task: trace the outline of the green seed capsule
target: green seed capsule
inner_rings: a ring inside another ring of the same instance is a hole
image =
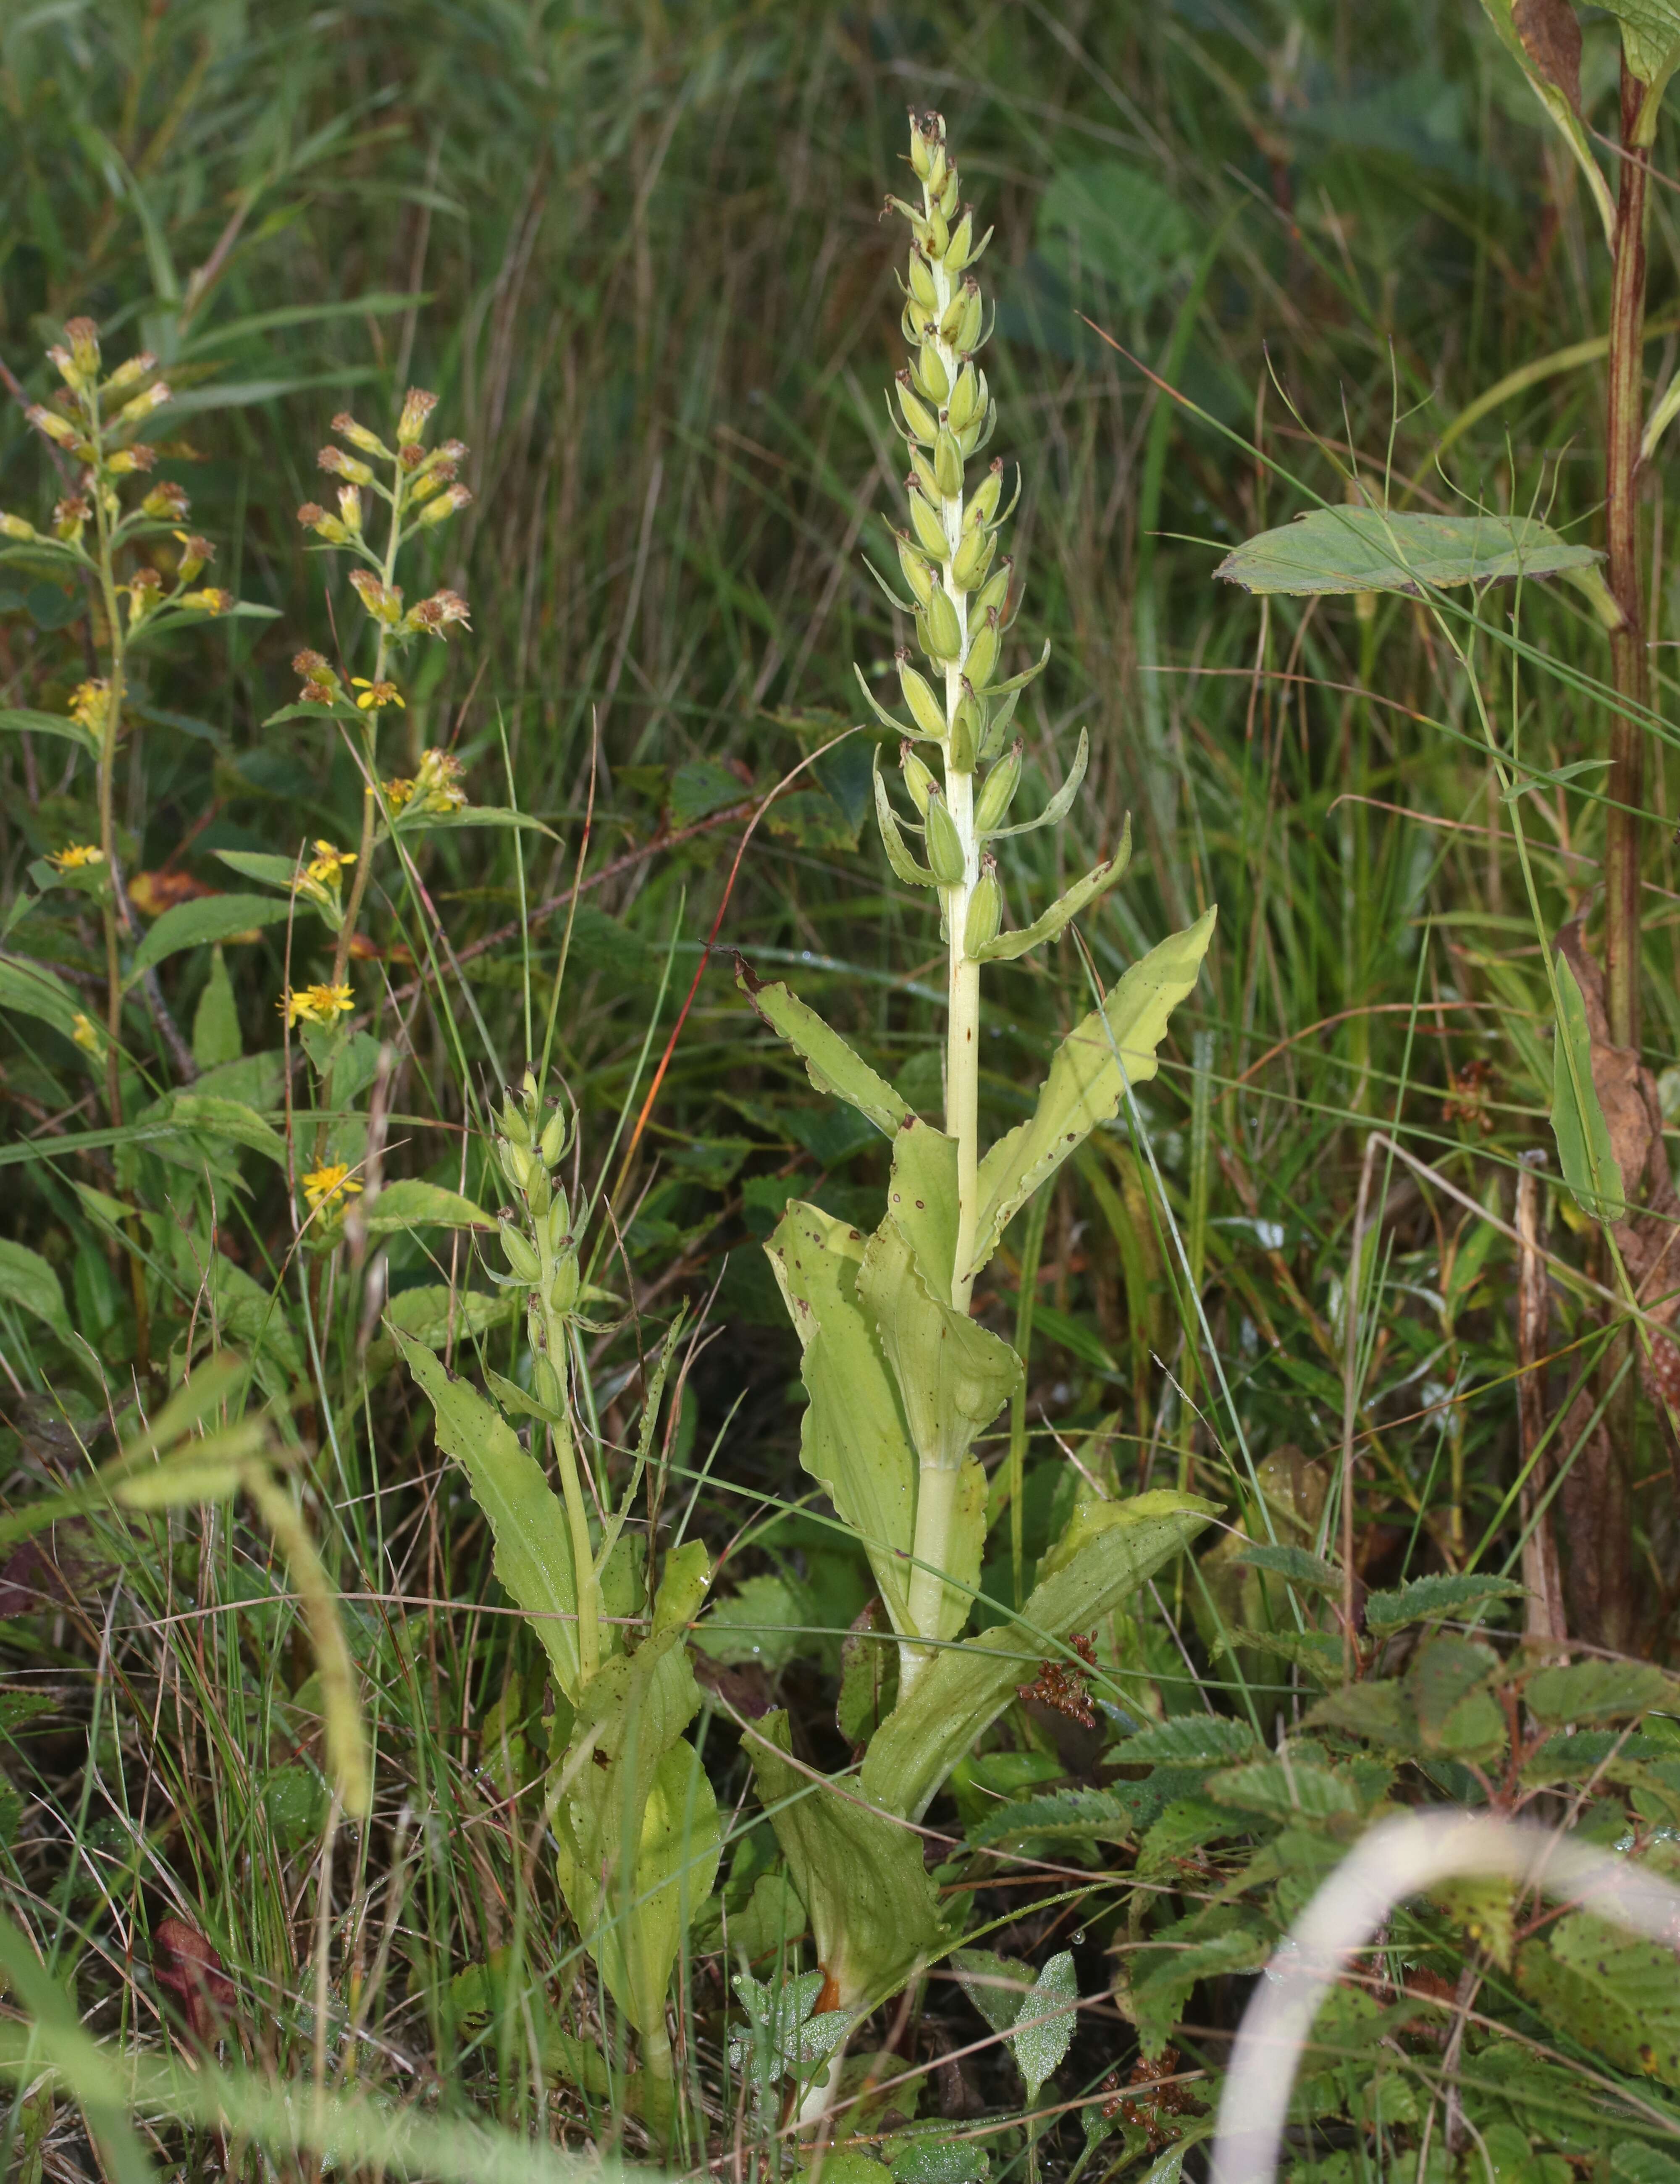
[[[909,370],[903,370],[898,376],[899,406],[907,428],[923,445],[932,445],[940,435],[939,421],[934,410],[919,398],[913,391]]]
[[[965,862],[962,841],[942,794],[936,787],[930,797],[926,817],[926,845],[929,866],[937,883],[942,886],[960,886],[965,875]]]
[[[933,148],[917,119],[912,114],[910,136],[910,158],[913,169],[919,179],[927,181],[932,175],[934,154]]]
[[[1002,892],[994,859],[988,855],[982,859],[981,873],[970,900],[964,932],[964,952],[972,957],[995,937],[1000,927],[1003,905]]]
[[[939,515],[927,495],[921,490],[919,482],[913,482],[910,496],[910,509],[912,524],[918,541],[927,554],[941,564],[949,558],[950,549]],[[925,604],[925,596],[917,590],[917,604]],[[914,591],[915,586],[914,578],[910,578]]]
[[[948,272],[953,275],[961,272],[967,264],[973,238],[972,212],[965,212],[957,226],[950,234],[944,256]]]
[[[537,1161],[534,1165],[530,1181],[526,1189],[527,1207],[534,1220],[542,1221],[549,1212],[552,1199],[552,1187],[548,1170]]]
[[[567,1132],[567,1119],[564,1110],[557,1109],[545,1124],[540,1139],[539,1149],[542,1160],[546,1166],[552,1167],[559,1162],[565,1149]]]
[[[1011,556],[1004,556],[976,597],[971,612],[971,621],[976,622],[989,613],[995,613],[1001,620],[1006,607],[1010,587],[1015,565]]]
[[[566,1195],[563,1190],[556,1190],[547,1218],[548,1240],[551,1252],[559,1252],[563,1247],[570,1232],[570,1215]]]
[[[1021,777],[1023,745],[1018,738],[1004,757],[993,766],[985,778],[976,800],[975,815],[976,831],[984,836],[1003,825],[1011,805]]]
[[[999,632],[994,612],[987,616],[973,636],[965,663],[965,671],[976,693],[982,691],[996,670],[999,649]]]
[[[537,1253],[527,1239],[510,1223],[504,1222],[500,1224],[501,1240],[509,1268],[518,1279],[526,1282],[536,1282],[541,1279],[542,1267]]]
[[[940,319],[938,326],[938,337],[948,344],[954,344],[962,325],[970,292],[974,292],[977,296],[977,286],[971,276],[965,279],[962,287],[948,304]]]
[[[952,578],[960,589],[970,592],[983,581],[995,550],[997,533],[981,527],[965,534],[952,560]]]
[[[504,1139],[498,1141],[498,1156],[504,1173],[514,1189],[524,1192],[536,1167],[532,1155],[524,1147]]]
[[[909,258],[909,284],[912,297],[925,310],[932,311],[937,309],[937,292],[930,264],[919,248],[913,248]]]
[[[978,284],[975,282],[965,287],[963,308],[957,328],[954,345],[964,354],[971,354],[982,345],[984,316],[983,306]]]
[[[991,523],[999,504],[1003,479],[1003,465],[1000,458],[993,461],[987,476],[976,489],[965,510],[964,530],[976,529]]]
[[[559,1376],[552,1362],[546,1353],[538,1351],[533,1359],[532,1391],[539,1403],[552,1413],[560,1414],[565,1409],[564,1395]]]
[[[924,677],[910,664],[910,654],[901,651],[897,656],[901,689],[905,702],[922,734],[931,739],[943,741],[946,732],[944,712],[932,688]]]
[[[950,166],[942,188],[937,189],[937,202],[940,211],[948,222],[956,209],[960,195],[960,179],[955,166]]]
[[[926,224],[926,247],[930,257],[937,261],[943,259],[949,241],[949,230],[946,218],[937,206]]]
[[[956,437],[943,427],[938,429],[934,444],[934,475],[941,495],[952,499],[961,493],[964,482],[963,459]]]
[[[522,1147],[528,1147],[531,1142],[530,1131],[523,1112],[510,1100],[504,1103],[500,1119],[503,1134],[510,1142]]]
[[[946,402],[951,390],[951,383],[946,368],[936,346],[931,342],[922,346],[918,355],[916,370],[922,388],[930,400],[937,405]]]
[[[946,398],[947,422],[954,432],[960,432],[968,426],[982,406],[982,396],[976,373],[971,364],[965,364],[960,370],[955,382]]]
[[[581,1276],[576,1256],[569,1255],[558,1266],[550,1288],[548,1301],[552,1309],[559,1313],[569,1313],[576,1304],[581,1286]]]
[[[916,603],[925,606],[934,582],[933,570],[927,560],[916,551],[909,539],[901,534],[896,534],[901,571]]]
[[[935,585],[925,608],[929,656],[940,663],[955,660],[962,652],[963,632],[954,602],[943,586]]]
[[[932,463],[920,448],[913,445],[910,450],[913,476],[930,503],[937,505],[943,498]]]
[[[928,809],[930,796],[938,787],[937,777],[917,755],[912,744],[907,740],[900,744],[900,764],[911,799],[919,812],[925,816]]]
[[[973,710],[971,705],[960,702],[954,719],[947,747],[948,768],[954,773],[972,773],[976,763],[976,741],[973,731]]]

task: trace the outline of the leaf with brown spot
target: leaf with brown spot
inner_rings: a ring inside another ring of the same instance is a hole
[[[206,1936],[186,1921],[172,1917],[161,1920],[153,1936],[152,1971],[155,1984],[175,1997],[186,2018],[189,2031],[196,2041],[208,2047],[221,2036],[236,1997],[234,1985],[227,1976],[220,1954]]]
[[[1579,21],[1571,0],[1514,0],[1512,23],[1537,73],[1562,93],[1577,118],[1582,112],[1581,70],[1583,37]]]

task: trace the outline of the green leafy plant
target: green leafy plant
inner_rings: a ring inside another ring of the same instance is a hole
[[[966,1641],[987,1529],[987,1483],[975,1445],[1021,1384],[1021,1358],[971,1311],[975,1284],[1011,1221],[1154,1072],[1171,1011],[1193,987],[1215,923],[1213,910],[1136,962],[1056,1049],[1030,1114],[981,1150],[981,973],[1053,939],[1122,877],[1126,840],[1026,928],[1006,928],[999,844],[1063,818],[1089,760],[1084,734],[1061,788],[1035,819],[1011,820],[1025,755],[1014,726],[1018,697],[1044,665],[1002,676],[1004,642],[1021,605],[1012,560],[997,549],[1009,510],[1000,459],[971,493],[966,467],[992,440],[997,407],[978,357],[991,330],[975,269],[989,238],[965,205],[941,116],[912,119],[910,160],[921,201],[892,201],[911,230],[902,318],[913,361],[897,378],[897,423],[909,450],[909,529],[898,534],[898,565],[910,597],[883,588],[913,623],[928,674],[901,650],[897,670],[907,722],[865,695],[895,735],[914,817],[897,815],[876,759],[875,806],[887,861],[901,882],[935,894],[948,961],[943,1128],[930,1124],[787,986],[741,973],[758,1013],[800,1054],[817,1089],[848,1103],[892,1142],[886,1215],[871,1236],[810,1204],[790,1203],[767,1249],[804,1354],[801,1460],[864,1547],[898,1651],[896,1705],[869,1740],[855,1792],[800,1792],[774,1719],[754,1747],[759,1786],[812,1921],[828,2008],[858,2008],[893,1992],[947,1934],[908,1820],[918,1820],[960,1759],[1045,1661],[1066,1656],[1072,1634],[1109,1613],[1199,1529],[1210,1504],[1173,1493],[1082,1503],[1011,1622]]]

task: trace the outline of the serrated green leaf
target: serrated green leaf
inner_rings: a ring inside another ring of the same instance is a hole
[[[0,1298],[44,1322],[64,1341],[70,1340],[71,1330],[59,1279],[48,1262],[35,1251],[8,1239],[0,1239]]]
[[[1524,1702],[1537,1720],[1546,1723],[1585,1723],[1627,1719],[1652,1711],[1674,1711],[1680,1704],[1680,1687],[1658,1668],[1649,1664],[1621,1661],[1588,1661],[1539,1669],[1524,1685]]]
[[[415,1228],[434,1227],[492,1232],[497,1225],[494,1217],[459,1193],[411,1178],[387,1184],[368,1202],[361,1217],[367,1234],[381,1235]]]
[[[1349,507],[1310,509],[1286,526],[1264,532],[1229,553],[1213,573],[1254,593],[1293,596],[1391,592],[1421,597],[1430,588],[1594,570],[1604,557],[1590,547],[1571,543],[1535,518],[1486,515],[1466,517]]]
[[[1626,1209],[1624,1183],[1594,1077],[1592,1035],[1579,984],[1567,958],[1560,951],[1555,957],[1558,1013],[1555,1037],[1551,1121],[1564,1178],[1579,1207],[1591,1217],[1613,1222],[1621,1219]]]
[[[1440,1573],[1411,1580],[1398,1588],[1370,1594],[1366,1603],[1366,1626],[1373,1635],[1386,1636],[1408,1625],[1450,1615],[1461,1615],[1488,1601],[1520,1598],[1525,1589],[1515,1580],[1499,1576]]]
[[[1516,1983],[1526,1998],[1556,2027],[1621,2068],[1671,2084],[1680,2080],[1680,1961],[1663,1945],[1630,1934],[1586,1911],[1576,1911],[1559,1920],[1547,1939],[1527,1942],[1516,1954]]]
[[[811,1083],[819,1092],[843,1100],[890,1139],[910,1117],[911,1110],[892,1086],[856,1054],[847,1041],[781,982],[765,983],[756,979],[744,959],[737,957],[737,983],[764,1022],[795,1049],[805,1063]]]
[[[1404,1678],[1406,1696],[1416,1718],[1421,1741],[1427,1751],[1469,1758],[1485,1757],[1505,1747],[1505,1719],[1485,1687],[1498,1671],[1499,1661],[1491,1648],[1457,1636],[1434,1637],[1420,1646]]]
[[[1071,1952],[1063,1950],[1051,1958],[1021,2003],[1010,2040],[1017,2066],[1026,2084],[1028,2104],[1035,2103],[1043,2085],[1065,2059],[1073,2036],[1078,1998],[1077,1986]]]
[[[1030,1964],[984,1949],[964,1948],[953,1953],[950,1962],[967,1997],[994,2031],[1004,2032],[1015,2024],[1036,1976]]]
[[[1118,1742],[1112,1755],[1117,1763],[1126,1765],[1160,1763],[1177,1765],[1223,1766],[1261,1750],[1259,1738],[1248,1723],[1232,1717],[1195,1713],[1167,1719]]]
[[[439,1358],[421,1342],[400,1333],[395,1336],[399,1351],[434,1410],[439,1447],[463,1466],[475,1499],[492,1528],[495,1573],[515,1603],[526,1613],[565,1693],[575,1699],[580,1685],[576,1632],[576,1588],[564,1508],[539,1465],[492,1407],[466,1384],[448,1373]]]
[[[1059,937],[1075,916],[1118,883],[1129,865],[1131,851],[1130,822],[1127,818],[1121,843],[1112,856],[1093,868],[1026,928],[1000,933],[974,951],[976,961],[1015,961],[1037,945]]]
[[[1623,47],[1630,72],[1644,85],[1661,86],[1672,73],[1680,58],[1680,8],[1674,0],[1602,0],[1602,3],[1621,25]]]
[[[1332,1728],[1390,1750],[1410,1752],[1418,1743],[1418,1726],[1401,1684],[1395,1680],[1351,1684],[1316,1701],[1304,1718],[1305,1726]]]
[[[1248,1824],[1206,1799],[1194,1796],[1172,1799],[1140,1840],[1134,1870],[1140,1879],[1167,1870],[1178,1861],[1211,1841],[1221,1841],[1244,1831]]]
[[[920,1835],[866,1801],[853,1780],[838,1786],[818,1781],[788,1763],[791,1747],[786,1713],[776,1711],[761,1719],[749,1746],[759,1791],[811,1923],[820,1964],[835,1988],[840,2007],[849,2011],[891,1995],[948,1939],[937,1893],[926,1869]]]
[[[1343,1592],[1343,1575],[1334,1565],[1301,1547],[1289,1545],[1249,1544],[1232,1559],[1237,1566],[1255,1568],[1326,1596],[1339,1599]]]
[[[989,1260],[1008,1223],[1094,1128],[1118,1113],[1128,1083],[1132,1088],[1153,1079],[1159,1067],[1157,1052],[1173,1010],[1195,985],[1217,914],[1211,907],[1194,925],[1163,942],[1122,975],[1101,1010],[1092,1011],[1056,1049],[1032,1117],[994,1144],[979,1166],[980,1210],[972,1272],[977,1273]]]
[[[1068,1841],[1125,1841],[1133,1833],[1134,1820],[1124,1804],[1107,1791],[1086,1789],[1061,1791],[1037,1797],[1007,1799],[988,1810],[966,1830],[965,1839],[971,1847],[984,1847],[1023,1837],[1049,1837]]]
[[[231,940],[245,933],[285,922],[290,916],[314,913],[303,900],[275,901],[270,897],[231,894],[202,897],[173,905],[163,912],[145,933],[135,952],[126,982],[131,988],[147,972],[174,954],[197,946]]]
[[[1279,1759],[1256,1762],[1210,1775],[1205,1793],[1215,1802],[1278,1819],[1326,1819],[1358,1812],[1358,1801],[1350,1785],[1341,1777],[1313,1763]]]

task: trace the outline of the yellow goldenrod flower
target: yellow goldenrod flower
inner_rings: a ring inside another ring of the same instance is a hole
[[[412,778],[400,777],[383,782],[382,788],[392,815],[395,816],[405,810],[414,795],[415,783]]]
[[[359,709],[364,710],[379,710],[393,705],[400,709],[405,709],[405,703],[394,682],[384,680],[372,682],[362,677],[352,677],[353,685],[361,694],[356,701]]]
[[[340,984],[314,983],[300,991],[287,987],[277,1006],[285,1016],[288,1029],[302,1022],[331,1024],[354,1006],[351,987],[347,983]]]
[[[106,722],[109,694],[109,682],[103,678],[85,680],[72,691],[70,709],[70,716],[77,724],[96,734],[103,734]]]
[[[460,783],[463,769],[461,762],[448,753],[429,748],[422,755],[409,800],[416,810],[441,814],[465,807],[468,800]]]
[[[104,1040],[99,1027],[85,1012],[76,1011],[73,1018],[72,1039],[76,1045],[96,1059],[102,1057],[104,1051]]]
[[[326,840],[318,838],[314,844],[315,855],[307,866],[303,878],[319,886],[337,888],[345,868],[357,861],[357,853],[342,851]]]
[[[346,1198],[360,1193],[364,1186],[360,1179],[352,1176],[347,1163],[329,1163],[303,1176],[303,1185],[311,1212],[318,1211],[335,1200]]]
[[[49,861],[57,871],[62,873],[84,869],[104,862],[103,851],[97,844],[69,844],[59,851],[50,854]]]

